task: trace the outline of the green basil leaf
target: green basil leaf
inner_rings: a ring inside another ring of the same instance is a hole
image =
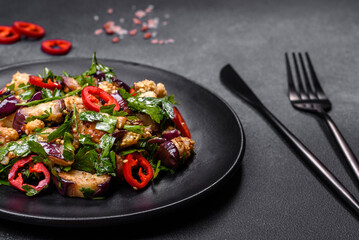
[[[95,192],[93,189],[89,188],[82,187],[80,190],[83,194],[84,198],[91,198]]]
[[[73,140],[73,136],[70,133],[66,132],[65,131],[64,138],[64,146],[63,155],[66,161],[72,161],[74,158],[74,153],[75,149],[73,145],[72,144]]]
[[[92,111],[85,111],[87,112],[83,112],[79,114],[79,119],[83,121],[87,121],[91,122],[98,121],[103,121],[104,117],[101,113],[96,112]]]
[[[117,122],[117,118],[115,117],[111,117],[103,116],[103,121],[101,122],[97,122],[95,129],[104,131],[108,133],[113,133],[114,130]]]
[[[102,150],[101,156],[104,157],[110,156],[109,155],[110,151],[115,141],[115,138],[109,135],[105,134],[101,137],[100,142],[100,147]]]
[[[28,144],[29,148],[31,151],[32,152],[38,155],[42,158],[47,159],[48,157],[48,156],[43,147],[38,142],[32,141],[28,141]]]
[[[95,167],[94,169],[94,164],[97,160],[98,153],[94,150],[87,150],[91,148],[88,145],[87,147],[81,148],[75,156],[75,161],[72,165],[72,168],[75,169],[84,171],[92,173],[95,173],[96,171]]]
[[[49,142],[57,138],[63,137],[65,133],[70,131],[72,125],[72,121],[68,119],[69,115],[67,115],[65,119],[65,122],[58,128],[54,131],[48,135],[47,140],[47,142]]]
[[[144,130],[145,126],[139,125],[124,125],[123,129],[125,129],[125,130],[140,134],[144,133],[143,132],[143,128]]]
[[[35,89],[34,88],[30,88],[28,89],[19,95],[23,100],[28,100],[32,97],[35,92]]]

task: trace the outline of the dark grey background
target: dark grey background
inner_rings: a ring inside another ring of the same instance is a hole
[[[23,40],[13,45],[0,45],[0,66],[40,59],[90,57],[95,50],[99,57],[137,62],[162,68],[182,75],[200,84],[225,99],[234,109],[243,123],[246,135],[246,150],[241,169],[224,188],[202,201],[172,214],[146,222],[106,228],[80,229],[74,231],[81,237],[104,237],[174,239],[359,239],[358,220],[311,173],[273,130],[250,108],[239,100],[220,84],[218,76],[221,67],[230,62],[269,108],[329,167],[358,199],[359,194],[343,163],[317,121],[312,116],[293,110],[286,96],[286,77],[283,54],[287,51],[309,51],[323,86],[333,104],[332,116],[356,154],[359,155],[359,114],[357,110],[359,106],[359,70],[358,66],[359,56],[359,2],[355,1],[113,1],[19,1],[2,0],[0,4],[0,25],[11,25],[14,20],[24,20],[41,24],[47,31],[44,39],[63,38],[72,41],[74,47],[68,55],[61,57],[52,57],[40,52],[40,41]],[[94,36],[93,32],[107,20],[125,18],[128,25],[133,15],[132,5],[140,9],[146,8],[151,3],[155,8],[153,14],[164,20],[164,15],[169,13],[168,26],[157,29],[158,37],[175,38],[175,43],[161,46],[151,44],[139,36],[126,38],[117,44],[112,44],[109,35]],[[39,227],[0,220],[0,239],[56,239],[72,237],[73,230]],[[109,7],[114,9],[112,16],[105,13]],[[94,21],[94,15],[99,15],[99,21]]]

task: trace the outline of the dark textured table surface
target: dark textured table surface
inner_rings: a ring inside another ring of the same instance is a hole
[[[358,199],[359,194],[345,164],[317,120],[311,116],[292,109],[286,95],[286,75],[283,55],[287,51],[309,51],[324,88],[333,103],[332,116],[356,154],[359,155],[359,95],[359,47],[359,2],[354,1],[147,1],[18,1],[2,0],[0,4],[0,25],[10,25],[16,20],[35,22],[43,26],[47,31],[44,39],[61,38],[70,40],[74,47],[67,56],[53,57],[40,51],[40,41],[24,40],[12,45],[0,45],[0,67],[21,62],[59,58],[90,57],[95,50],[100,58],[125,60],[154,66],[180,74],[207,88],[227,101],[233,108],[243,123],[246,136],[246,149],[241,168],[226,185],[204,200],[168,215],[138,224],[86,229],[68,229],[34,226],[0,219],[0,239],[60,239],[74,237],[74,232],[80,237],[99,237],[177,239],[359,239],[358,219],[311,173],[273,130],[249,107],[229,92],[219,81],[219,71],[226,63],[231,63],[273,113],[309,147],[338,177]],[[112,20],[128,29],[133,27],[131,22],[134,12],[139,9],[144,9],[149,5],[154,5],[151,15],[160,19],[156,38],[162,40],[174,39],[174,43],[162,44],[152,44],[139,33],[134,37],[126,35],[116,44],[111,42],[112,36],[94,34],[106,21]],[[107,14],[108,8],[113,8],[113,14]]]

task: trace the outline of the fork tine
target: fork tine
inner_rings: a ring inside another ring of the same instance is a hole
[[[305,53],[309,68],[313,85],[314,86],[314,90],[316,93],[319,99],[323,100],[327,100],[327,98],[320,84],[313,66],[309,56],[308,52]]]
[[[308,97],[305,90],[303,86],[302,79],[299,69],[296,55],[294,54],[296,53],[292,53],[292,55],[294,63],[296,73],[297,77],[298,89],[300,97],[303,100],[307,100],[308,98]]]
[[[287,73],[288,87],[288,94],[290,101],[298,101],[300,99],[295,87],[293,80],[293,77],[289,60],[288,55],[288,53],[285,53],[285,57]]]
[[[306,86],[307,91],[309,98],[309,99],[313,100],[317,99],[315,95],[310,82],[309,79],[305,64],[304,63],[303,58],[301,53],[299,53],[299,57],[301,68],[302,66],[302,71],[304,79],[304,83]]]

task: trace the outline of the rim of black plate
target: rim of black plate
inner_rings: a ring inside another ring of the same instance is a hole
[[[174,210],[189,203],[193,203],[203,197],[215,190],[217,185],[220,185],[230,178],[236,171],[239,167],[244,154],[245,146],[245,135],[243,126],[238,116],[231,106],[223,99],[206,88],[195,82],[190,80],[183,76],[173,72],[145,64],[121,60],[105,58],[98,58],[98,60],[118,62],[122,64],[137,65],[159,71],[182,78],[182,79],[203,89],[219,100],[228,108],[235,118],[240,131],[240,135],[241,141],[236,158],[232,165],[223,175],[210,185],[192,195],[162,206],[150,209],[132,213],[107,216],[85,217],[57,217],[39,216],[22,213],[16,213],[8,210],[0,209],[0,215],[4,218],[18,222],[21,222],[34,225],[42,225],[58,227],[77,227],[102,226],[135,222],[138,216],[148,217],[159,214],[165,210],[169,211]],[[80,60],[82,61],[91,59],[92,58],[80,57],[67,57],[69,58],[53,59],[40,59],[10,64],[0,67],[0,71],[12,68],[40,63],[54,63],[66,60]]]

